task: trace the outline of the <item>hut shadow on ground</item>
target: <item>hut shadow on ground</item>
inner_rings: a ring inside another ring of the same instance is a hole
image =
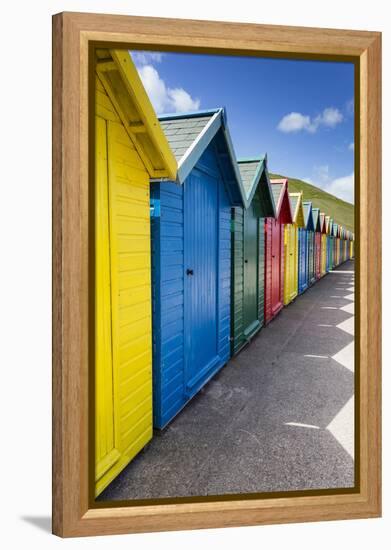
[[[99,501],[194,496],[350,487],[354,486],[354,405],[354,343],[354,263],[350,260],[322,279],[282,311],[279,316],[260,332],[249,346],[227,364],[187,406],[163,432],[158,432],[150,444],[111,484],[99,497]]]

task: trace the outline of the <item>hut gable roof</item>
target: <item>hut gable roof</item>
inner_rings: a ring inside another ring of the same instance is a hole
[[[304,227],[305,223],[304,222],[303,199],[303,192],[298,192],[296,193],[289,193],[289,197],[291,205],[293,223],[294,223],[299,227]]]
[[[198,117],[188,115],[186,119],[185,116],[179,117],[167,115],[159,117],[159,120],[164,133],[170,145],[172,151],[178,163],[183,162],[183,158],[197,139],[205,130],[205,128],[211,120],[216,112],[212,111],[204,114],[204,115],[200,112]]]
[[[156,116],[155,112],[128,51],[127,50],[97,49],[96,73],[112,103],[124,127],[141,158],[143,163],[151,178],[164,178],[175,180],[177,173],[177,163]]]
[[[333,223],[332,235],[335,237],[339,237],[338,223],[337,225],[337,223]]]
[[[303,204],[304,215],[305,223],[305,227],[307,230],[314,231],[314,226],[312,212],[312,202],[308,201],[304,201]]]
[[[325,218],[325,230],[326,234],[330,234],[331,225],[330,223],[331,217],[326,215]]]
[[[293,215],[292,216],[291,204],[289,199],[288,188],[288,180],[285,178],[281,179],[271,179],[271,186],[275,204],[276,206],[276,219],[280,219],[280,223],[287,224],[292,223]]]
[[[322,233],[326,233],[326,218],[325,213],[321,212],[320,213],[320,230]]]
[[[313,206],[312,210],[312,214],[314,226],[314,231],[319,232],[321,231],[320,224],[320,209],[318,208],[314,208]]]
[[[246,208],[250,205],[256,193],[260,199],[260,217],[275,217],[276,210],[267,167],[267,155],[263,156],[265,157],[246,159],[240,159],[238,162],[239,171],[241,176],[246,196]]]
[[[163,115],[159,117],[160,124],[178,163],[177,183],[182,184],[195,166],[206,149],[214,138],[216,147],[215,149],[219,159],[219,164],[222,171],[228,194],[233,205],[246,206],[246,197],[227,123],[225,109],[219,108],[206,111],[200,111],[177,114]]]

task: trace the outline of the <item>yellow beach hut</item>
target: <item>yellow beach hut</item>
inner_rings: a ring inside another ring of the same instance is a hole
[[[176,162],[130,56],[126,50],[97,50],[95,80],[95,320],[95,495],[99,494],[152,438],[151,270],[150,265],[150,178],[162,178],[176,179]]]
[[[289,198],[293,217],[292,218],[293,223],[284,225],[284,255],[285,259],[284,268],[284,305],[288,304],[295,299],[298,294],[298,235],[298,228],[304,227],[303,195],[302,191],[297,193],[289,193]]]
[[[350,259],[354,258],[354,235],[352,232],[351,236],[350,245]]]

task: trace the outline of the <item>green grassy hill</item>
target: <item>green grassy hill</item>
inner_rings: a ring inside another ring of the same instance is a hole
[[[312,201],[313,206],[320,208],[321,212],[331,216],[335,222],[341,224],[349,230],[354,232],[354,205],[340,199],[320,189],[315,186],[298,179],[289,178],[289,192],[296,192],[303,191],[304,200]],[[275,178],[288,177],[269,173],[270,178]]]

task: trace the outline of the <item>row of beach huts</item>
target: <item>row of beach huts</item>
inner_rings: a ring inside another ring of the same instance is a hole
[[[303,193],[290,193],[288,179],[269,180],[266,157],[236,160],[224,108],[157,117],[128,52],[123,50],[97,50],[95,104],[95,430],[95,495],[99,494],[145,446],[153,436],[153,428],[163,429],[218,371],[288,304],[331,270],[354,255],[354,235],[303,198]]]

